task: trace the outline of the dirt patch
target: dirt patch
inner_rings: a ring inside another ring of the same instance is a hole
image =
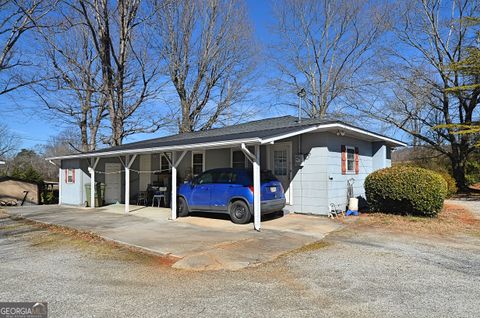
[[[158,255],[136,247],[126,245],[113,241],[105,239],[98,235],[92,232],[80,231],[69,227],[47,224],[17,217],[11,217],[16,223],[5,226],[8,227],[22,227],[29,226],[37,230],[34,235],[28,236],[32,246],[44,248],[48,249],[53,248],[72,247],[94,257],[101,258],[140,262],[152,265],[158,265],[170,267],[180,259],[170,255]]]
[[[480,220],[476,219],[472,213],[466,209],[458,205],[446,203],[441,213],[436,218],[430,218],[411,216],[405,216],[377,213],[364,213],[354,220],[349,218],[345,219],[340,219],[341,222],[349,224],[353,228],[369,227],[374,228],[380,228],[396,232],[409,233],[441,235],[451,235],[456,233],[460,233],[478,236],[480,235]]]

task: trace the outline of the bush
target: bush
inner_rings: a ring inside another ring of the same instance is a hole
[[[438,174],[442,176],[442,178],[446,181],[447,185],[447,196],[445,197],[449,198],[456,194],[458,191],[458,190],[455,179],[452,177],[450,173],[442,171],[439,171]]]
[[[438,173],[422,168],[407,166],[397,166],[395,167],[382,169],[374,172],[367,177],[365,181],[365,189],[368,203],[371,211],[379,211],[387,213],[416,215],[423,216],[436,216],[443,206],[443,202],[447,194],[447,182]]]

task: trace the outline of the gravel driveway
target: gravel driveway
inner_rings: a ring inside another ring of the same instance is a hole
[[[4,301],[45,301],[49,303],[50,317],[154,317],[172,316],[181,317],[426,317],[476,317],[480,311],[480,237],[424,238],[377,231],[343,230],[327,237],[328,246],[319,249],[291,254],[259,267],[232,272],[197,272],[178,270],[159,265],[145,257],[132,256],[129,252],[108,247],[101,247],[43,231],[4,218],[0,223],[0,276],[2,280],[0,299]]]

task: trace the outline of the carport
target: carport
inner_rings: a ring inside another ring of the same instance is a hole
[[[205,142],[182,145],[177,145],[154,147],[150,148],[130,149],[120,146],[118,150],[110,148],[105,151],[99,151],[92,153],[79,154],[70,156],[64,156],[48,158],[53,164],[55,160],[60,160],[72,158],[88,159],[88,172],[90,176],[90,186],[91,190],[90,195],[91,208],[95,209],[95,177],[98,172],[96,169],[101,158],[109,158],[114,157],[119,159],[125,171],[124,185],[125,193],[125,197],[124,210],[127,215],[130,211],[130,177],[132,165],[139,155],[157,153],[172,153],[172,158],[165,157],[169,162],[171,166],[171,175],[172,185],[176,185],[177,183],[177,169],[187,153],[198,150],[209,150],[213,149],[237,147],[241,149],[247,159],[251,162],[253,169],[254,203],[253,207],[254,225],[254,229],[259,231],[261,227],[261,211],[260,188],[260,148],[261,140],[258,138],[249,138],[245,139]],[[177,219],[177,186],[172,186],[171,190],[171,220]],[[60,187],[59,196],[59,202],[61,202],[62,190]],[[249,147],[255,149],[253,154],[249,149]],[[62,178],[61,167],[59,176]]]

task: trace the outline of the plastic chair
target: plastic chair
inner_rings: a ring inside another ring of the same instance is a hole
[[[329,206],[329,210],[328,217],[331,218],[338,217],[338,215],[340,215],[345,216],[344,211],[338,207],[335,203],[330,203]]]
[[[152,207],[154,206],[155,202],[156,199],[157,201],[157,207],[160,207],[162,198],[164,202],[164,205],[166,205],[166,192],[167,188],[165,187],[160,187],[159,190],[154,195],[152,199]]]
[[[142,206],[143,204],[145,207],[148,203],[148,193],[145,191],[141,191],[138,193],[137,200],[136,204],[139,205],[143,202]]]

